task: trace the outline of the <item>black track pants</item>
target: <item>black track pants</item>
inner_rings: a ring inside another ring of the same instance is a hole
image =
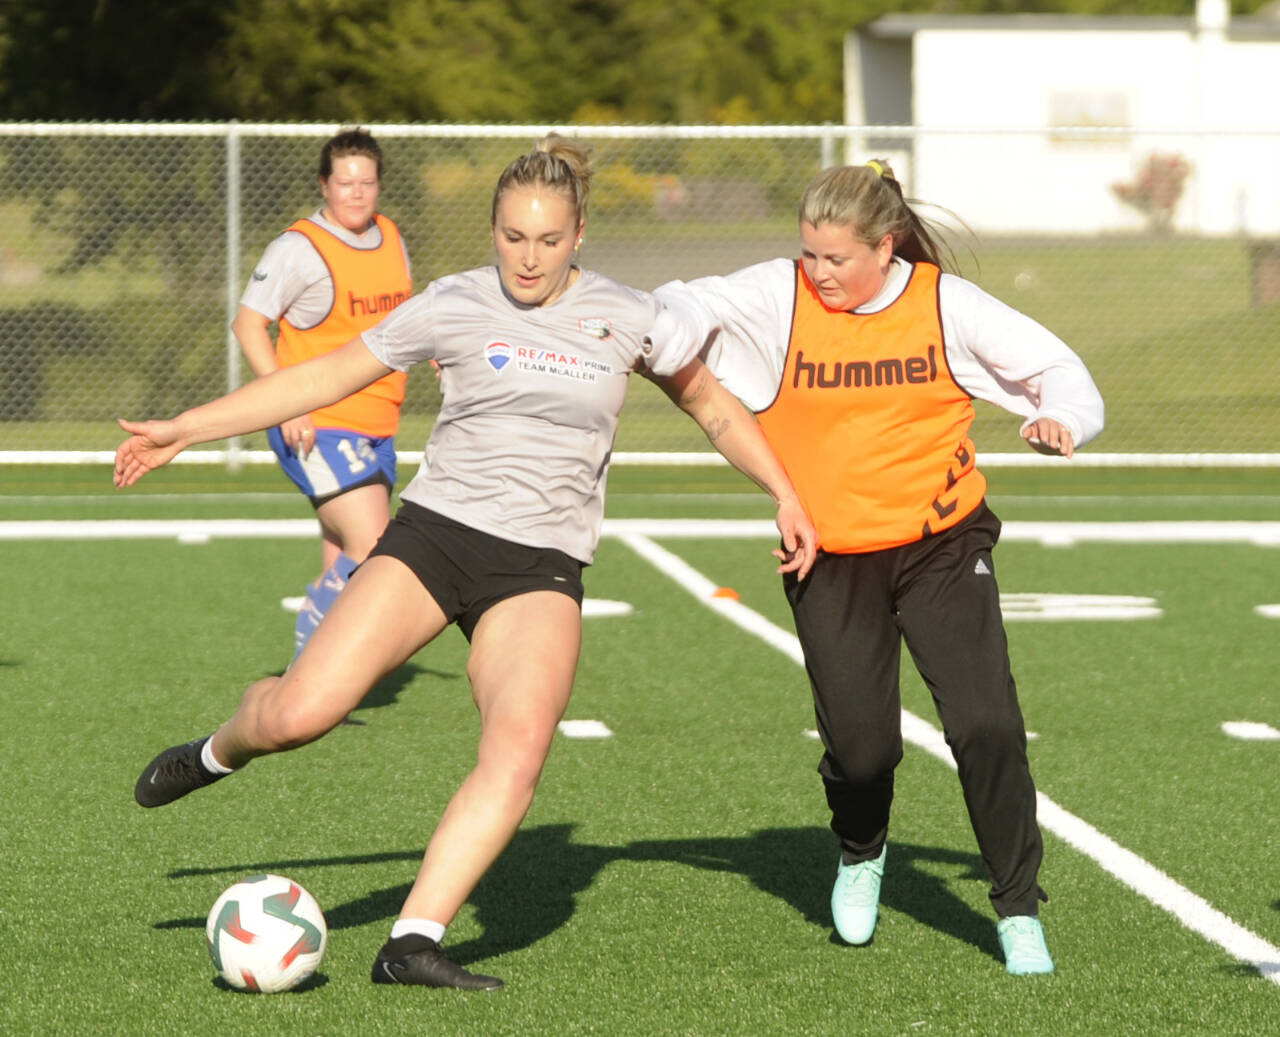
[[[850,861],[876,857],[886,838],[893,792],[893,772],[903,753],[899,680],[900,648],[903,639],[933,699],[957,765],[967,809],[991,882],[991,899],[998,915],[1036,914],[1042,894],[1036,879],[1044,850],[1036,817],[1035,792],[1027,761],[1025,728],[1010,667],[991,550],[999,537],[1000,522],[984,503],[955,527],[916,543],[865,554],[822,554],[804,583],[788,574],[784,581],[811,682],[819,732],[826,751],[819,768],[832,812],[832,825]]]

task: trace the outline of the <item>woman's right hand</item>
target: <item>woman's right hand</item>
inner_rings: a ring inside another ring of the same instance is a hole
[[[300,457],[305,460],[315,444],[315,429],[309,415],[304,415],[284,422],[280,425],[281,433],[285,443]]]
[[[779,574],[795,572],[799,580],[803,581],[815,563],[818,546],[818,535],[816,529],[796,494],[793,492],[778,503],[777,524],[783,540],[783,548],[771,552],[782,564],[775,570]]]
[[[115,487],[122,488],[132,485],[148,472],[167,463],[184,447],[179,441],[176,423],[172,421],[153,421],[137,422],[119,419],[119,426],[132,435],[117,448],[113,479]]]

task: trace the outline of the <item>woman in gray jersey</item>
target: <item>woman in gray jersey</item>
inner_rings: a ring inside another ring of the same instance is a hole
[[[235,715],[212,735],[163,752],[143,771],[134,796],[149,808],[171,802],[262,755],[307,744],[336,726],[378,680],[456,621],[472,644],[467,669],[481,722],[477,765],[451,800],[429,842],[417,879],[372,970],[373,981],[494,990],[502,981],[463,970],[439,948],[447,926],[523,820],[571,690],[580,644],[581,568],[592,560],[602,521],[605,474],[628,375],[636,369],[656,378],[729,460],[776,498],[782,543],[779,571],[805,576],[815,554],[815,534],[786,475],[749,414],[710,374],[691,349],[673,348],[648,334],[660,309],[653,297],[576,266],[590,176],[586,155],[576,144],[553,135],[510,164],[497,182],[491,218],[498,265],[440,278],[374,328],[327,356],[269,376],[169,421],[120,423],[132,436],[118,449],[114,481],[125,487],[192,444],[260,428],[340,397],[386,374],[429,359],[439,364],[444,403],[418,473],[404,493],[402,508],[289,671],[249,686]]]

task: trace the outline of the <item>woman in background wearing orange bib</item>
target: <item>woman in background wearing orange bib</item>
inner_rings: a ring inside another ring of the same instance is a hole
[[[940,243],[908,203],[886,162],[827,169],[808,186],[799,205],[801,259],[764,262],[729,275],[666,285],[655,293],[668,306],[671,328],[694,327],[703,345],[703,358],[719,380],[753,410],[819,532],[819,557],[805,582],[783,577],[811,683],[824,754],[819,766],[841,851],[831,903],[836,931],[850,945],[870,943],[877,919],[896,767],[903,754],[898,664],[903,640],[934,699],[957,768],[970,818],[986,868],[1007,972],[1018,974],[1053,972],[1037,908],[1046,898],[1037,881],[1042,851],[1024,724],[1010,667],[992,553],[1002,525],[985,503],[985,485],[969,435],[976,396],[1024,417],[1021,435],[1034,449],[1067,457],[1102,430],[1104,403],[1077,354],[1041,325],[943,268]]]
[[[411,295],[409,260],[396,224],[377,212],[383,162],[380,146],[366,129],[345,129],[324,144],[319,161],[319,182],[324,204],[313,216],[298,220],[268,246],[244,293],[232,329],[252,370],[258,377],[332,351],[371,328]],[[296,628],[295,658],[355,568],[367,556],[390,520],[390,496],[396,480],[395,441],[407,376],[396,371],[343,400],[268,430],[268,440],[284,471],[314,506],[322,539],[321,572],[301,601]],[[273,344],[268,327],[278,321],[279,336]]]

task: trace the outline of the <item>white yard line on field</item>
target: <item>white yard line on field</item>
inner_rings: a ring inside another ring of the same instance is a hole
[[[234,519],[194,520],[41,520],[0,522],[0,540],[76,540],[155,539],[183,540],[187,542],[206,542],[210,539],[267,539],[314,538],[318,530],[315,518],[268,520]]]
[[[1031,542],[1051,546],[1072,546],[1085,543],[1143,543],[1150,544],[1239,543],[1270,547],[1280,546],[1280,522],[1269,521],[1035,522],[1009,521],[1002,526],[1001,542]],[[313,538],[317,532],[314,519],[304,519],[42,520],[0,521],[0,540],[177,539],[182,537],[233,538]],[[772,520],[694,519],[605,519],[603,535],[695,539],[742,539],[777,538],[777,532]]]
[[[1099,864],[1120,881],[1240,961],[1245,962],[1274,983],[1280,986],[1280,950],[1234,921],[1133,852],[1127,850],[1083,820],[1068,812],[1042,793],[1037,793],[1037,812],[1041,825]],[[797,638],[738,601],[714,595],[718,585],[677,556],[640,532],[623,532],[618,539],[692,594],[700,603],[778,649],[801,666],[804,657]],[[940,729],[905,709],[902,714],[903,738],[954,768],[955,762]]]
[[[1085,543],[1147,543],[1151,544],[1244,543],[1259,546],[1280,546],[1280,521],[1143,521],[1123,522],[1089,521],[1010,521],[1003,524],[1000,542],[1036,542],[1048,546],[1072,546]],[[629,533],[663,538],[746,538],[777,537],[777,532],[772,520],[676,519],[607,519],[604,528],[606,535],[624,536]]]
[[[228,503],[247,502],[286,502],[292,505],[296,504],[298,497],[297,491],[291,487],[278,491],[250,491],[221,493],[209,492],[183,492],[138,494],[134,495],[95,493],[73,494],[46,494],[0,493],[0,503],[7,505],[42,506],[53,505],[100,506],[113,507],[126,502],[144,507],[157,503],[208,501]]]

